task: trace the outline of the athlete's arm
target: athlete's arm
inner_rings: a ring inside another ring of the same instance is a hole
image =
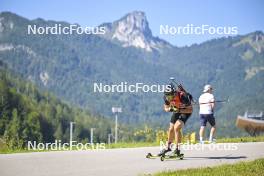
[[[214,111],[215,102],[214,104],[214,102],[212,103],[211,104],[212,111]]]
[[[170,105],[168,105],[164,104],[164,111],[166,112],[170,112],[171,108]]]
[[[210,102],[212,103],[210,103],[211,105],[212,111],[214,111],[215,103],[215,101],[214,96]]]

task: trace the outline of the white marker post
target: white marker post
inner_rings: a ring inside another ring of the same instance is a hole
[[[112,107],[112,111],[115,115],[115,143],[117,143],[118,139],[118,118],[117,114],[122,112],[122,108],[118,107]]]
[[[73,137],[72,135],[73,131],[73,124],[75,124],[75,122],[70,122],[70,144],[71,144]]]
[[[90,143],[93,144],[93,132],[95,129],[96,128],[91,128],[90,131]]]

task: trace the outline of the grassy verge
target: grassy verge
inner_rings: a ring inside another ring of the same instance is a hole
[[[109,144],[111,145],[107,144],[105,145],[106,149],[121,148],[129,148],[144,147],[159,146],[159,143],[153,142],[120,142],[122,143],[113,144],[115,143]],[[264,142],[264,136],[259,136],[255,137],[248,137],[230,138],[223,138],[217,139],[217,143],[230,143],[249,142]],[[7,154],[10,153],[16,153],[35,152],[46,152],[51,150],[39,150],[41,151],[36,150],[18,149],[12,150],[7,148],[7,146],[3,143],[0,142],[0,154],[3,153]],[[75,150],[77,149],[72,149]]]
[[[190,169],[176,171],[162,172],[154,174],[153,176],[199,176],[203,175],[204,176],[212,176],[210,175],[219,176],[227,175],[230,176],[238,176],[236,175],[243,176],[258,176],[263,175],[264,163],[264,159],[258,159],[253,161],[247,162],[240,162],[236,164],[227,164],[219,166],[202,168]]]
[[[22,153],[37,152],[47,152],[50,150],[29,150],[21,148],[13,149],[8,148],[6,144],[2,142],[0,142],[0,154],[9,154],[18,153]]]
[[[130,142],[122,142],[124,143],[120,143],[114,144],[115,143],[108,145],[107,143],[106,148],[125,148],[142,147],[159,146],[159,143],[153,142],[137,142],[139,143],[134,142],[128,143]],[[217,143],[233,143],[250,142],[264,142],[264,136],[259,136],[255,137],[246,137],[228,138],[223,138],[217,139]]]
[[[106,144],[106,148],[108,149],[117,148],[132,148],[141,147],[145,147],[158,146],[159,144],[160,143],[150,142],[132,142],[128,143],[122,142],[123,143],[119,143],[115,144],[113,143],[109,145],[110,144]]]
[[[139,143],[133,142],[129,143],[121,142],[123,143],[119,143],[115,144],[116,143],[109,144],[105,144],[105,149],[123,148],[131,148],[144,147],[157,146],[160,144],[148,142],[137,142]],[[36,152],[42,152],[57,151],[61,151],[59,150],[36,150],[18,149],[9,149],[6,145],[2,144],[0,144],[0,154],[6,154],[19,153]],[[79,150],[75,147],[73,147],[72,150]],[[63,151],[67,151],[69,150],[65,150]]]
[[[263,136],[251,137],[245,137],[229,138],[223,138],[217,139],[217,142],[220,143],[234,143],[249,142],[264,142],[264,134]]]

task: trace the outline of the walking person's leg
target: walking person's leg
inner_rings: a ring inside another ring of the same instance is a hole
[[[200,139],[200,143],[203,143],[204,142],[204,138],[202,137],[204,137],[204,133],[207,121],[206,117],[204,116],[206,115],[200,114],[200,129],[199,133]]]
[[[211,127],[209,141],[212,142],[213,142],[216,130],[216,126],[215,119],[213,115],[213,113],[208,119],[209,124],[210,122]]]
[[[217,127],[213,126],[211,128],[209,140],[210,141],[212,142],[214,138],[216,130],[216,128]]]
[[[202,142],[204,138],[202,137],[204,136],[205,126],[201,126],[200,129],[199,134],[200,138],[200,142]]]

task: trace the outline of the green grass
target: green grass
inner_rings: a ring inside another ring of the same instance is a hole
[[[121,148],[129,148],[144,147],[159,146],[159,143],[153,142],[122,142],[115,144],[113,143],[109,145],[110,144],[107,144],[105,145],[106,149]],[[223,138],[217,139],[217,143],[229,143],[248,142],[264,142],[264,136],[259,136],[255,137],[247,137],[229,138]],[[16,153],[35,152],[46,152],[51,150],[42,150],[40,151],[36,150],[18,149],[12,150],[7,148],[7,147],[4,143],[0,142],[0,154],[6,153],[7,154]]]
[[[139,143],[134,142],[128,143],[123,142],[121,143],[116,143],[118,144],[113,143],[109,145],[110,144],[105,144],[105,149],[123,148],[131,148],[144,147],[157,146],[160,144],[148,142],[137,142]],[[8,149],[4,144],[0,144],[0,154],[6,154],[19,153],[36,152],[48,152],[53,150],[36,150],[18,149]],[[74,150],[78,150],[75,148],[71,149]],[[63,151],[67,151],[69,150],[65,150]]]
[[[144,147],[159,146],[159,143],[153,142],[121,142],[123,143],[119,143],[115,144],[113,143],[109,145],[110,144],[106,144],[106,148],[108,149],[117,148],[129,148]]]
[[[0,144],[0,154],[8,154],[19,153],[23,153],[38,152],[47,152],[52,150],[30,150],[22,148],[14,149],[12,149],[8,148],[6,144],[1,141]]]
[[[202,168],[190,169],[174,171],[164,172],[160,172],[153,175],[151,176],[202,176],[200,175],[207,176],[212,176],[210,175],[219,176],[226,176],[224,175],[233,176],[259,176],[264,175],[263,170],[264,172],[264,159],[258,159],[253,161],[247,162],[240,162],[236,164],[227,164],[219,166],[210,167]]]
[[[134,142],[128,143],[130,142],[124,142],[120,143],[114,144],[107,145],[109,144],[106,144],[106,148],[127,148],[142,147],[159,146],[159,143],[153,142],[137,142],[139,143]],[[217,143],[233,143],[250,142],[264,142],[264,134],[263,136],[251,137],[246,137],[228,138],[223,138],[217,139]]]
[[[251,137],[245,137],[229,138],[225,138],[217,139],[217,143],[232,143],[247,142],[264,142],[264,134],[263,136]]]
[[[20,153],[35,152],[39,152],[41,151],[33,150],[29,150],[21,148],[13,149],[8,148],[8,146],[4,143],[3,139],[0,138],[0,154],[5,154]]]

